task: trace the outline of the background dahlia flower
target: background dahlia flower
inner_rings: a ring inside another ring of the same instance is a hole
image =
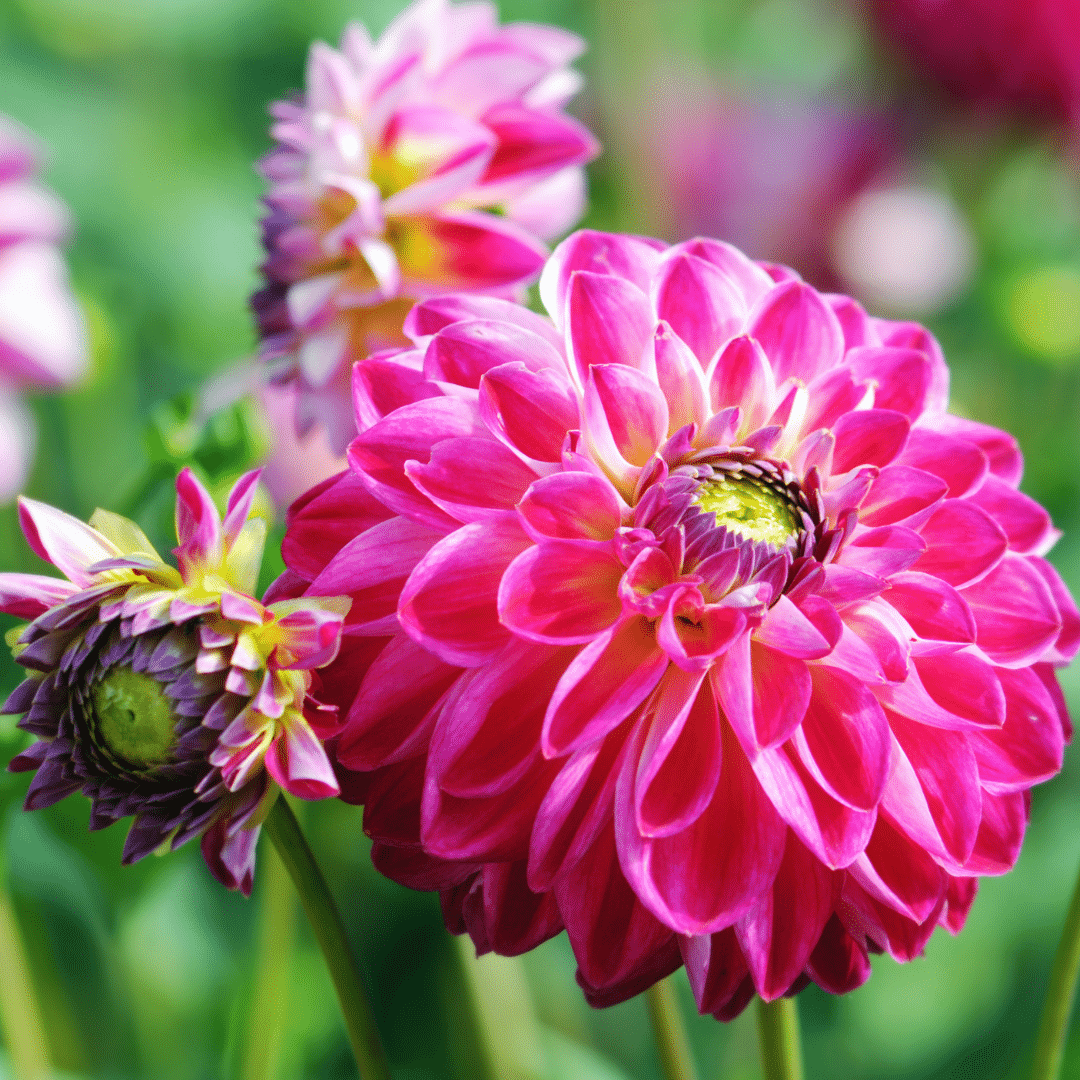
[[[499,26],[493,4],[418,0],[393,21],[376,43],[357,22],[346,28],[338,51],[318,42],[310,52],[304,98],[273,105],[275,147],[260,164],[271,185],[263,228],[268,257],[262,268],[267,285],[252,299],[263,340],[261,352],[275,376],[298,384],[297,426],[301,434],[317,421],[326,423],[332,446],[340,453],[355,432],[348,389],[349,363],[382,348],[403,345],[401,322],[415,299],[456,290],[507,293],[536,276],[548,251],[541,240],[561,234],[578,220],[584,205],[584,164],[598,149],[591,134],[562,110],[579,85],[579,77],[566,66],[584,49],[580,38],[556,27],[520,23]]]
[[[1045,510],[1017,490],[1023,461],[1007,433],[948,413],[948,372],[936,341],[918,325],[872,319],[848,297],[820,294],[783,268],[758,265],[727,244],[699,239],[672,247],[639,238],[580,231],[557,248],[540,280],[549,319],[503,300],[453,296],[417,306],[406,325],[417,347],[357,366],[354,385],[361,433],[349,448],[350,471],[307,494],[291,511],[281,591],[352,595],[341,659],[324,673],[333,700],[352,703],[336,751],[347,798],[362,801],[378,867],[410,886],[442,889],[446,922],[485,950],[518,953],[566,927],[579,964],[579,980],[594,1005],[622,1000],[685,962],[700,1010],[728,1019],[756,993],[770,1000],[813,982],[839,994],[869,976],[868,953],[884,950],[903,962],[919,954],[936,926],[962,927],[980,876],[1006,872],[1017,859],[1028,815],[1028,788],[1058,772],[1070,725],[1054,673],[1080,646],[1080,613],[1044,554],[1057,537]]]
[[[70,215],[62,202],[33,179],[42,158],[38,144],[25,128],[0,113],[0,501],[6,501],[23,487],[33,454],[34,422],[19,393],[27,389],[55,389],[70,383],[84,372],[87,362],[87,345],[82,313],[70,289],[67,268],[57,247],[70,233]]]
[[[991,104],[1018,107],[1049,118],[1080,124],[1080,2],[1076,0],[871,0],[870,7],[882,29],[916,65],[952,92],[964,98]]]
[[[200,834],[206,864],[224,885],[250,894],[259,827],[280,787],[304,799],[334,796],[339,790],[320,738],[336,729],[336,710],[315,700],[313,670],[335,658],[348,600],[340,597],[263,604],[253,598],[266,534],[266,520],[251,514],[259,472],[245,474],[231,491],[224,522],[206,490],[187,469],[177,478],[177,569],[163,562],[137,524],[99,508],[87,524],[47,505],[20,499],[21,526],[31,547],[67,578],[0,573],[0,611],[32,620],[11,635],[15,658],[30,673],[2,707],[5,714],[26,713],[18,726],[40,739],[10,763],[12,772],[36,770],[24,808],[42,809],[79,790],[92,800],[91,830],[134,815],[122,858],[128,864],[165,845],[174,849]]]

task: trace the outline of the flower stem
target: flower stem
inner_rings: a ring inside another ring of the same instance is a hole
[[[645,994],[646,1002],[653,1030],[662,1073],[666,1080],[697,1080],[697,1074],[680,1014],[674,986],[669,977],[650,986]]]
[[[336,990],[349,1038],[362,1080],[390,1080],[390,1073],[372,1010],[340,916],[323,875],[288,803],[283,795],[278,797],[268,815],[264,826],[293,881],[324,957]]]
[[[782,997],[770,1002],[758,1000],[758,1030],[764,1080],[803,1080],[803,1074],[798,1014],[795,998]]]
[[[1080,970],[1080,877],[1078,877],[1053,964],[1037,1040],[1031,1080],[1056,1080],[1060,1073],[1068,1028]]]

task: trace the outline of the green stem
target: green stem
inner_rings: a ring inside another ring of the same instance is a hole
[[[47,1080],[51,1071],[45,1033],[21,936],[6,890],[0,883],[0,973],[0,1027],[10,1057],[13,1077],[17,1080]]]
[[[241,1080],[271,1080],[276,1074],[284,1032],[289,979],[295,933],[295,895],[286,869],[276,851],[271,849],[261,855],[257,888],[260,894],[258,948],[242,1063],[238,1074]]]
[[[657,1053],[665,1080],[697,1080],[697,1073],[679,1011],[675,988],[669,977],[652,985],[645,993],[646,1002],[655,1038]]]
[[[795,998],[782,997],[770,1002],[758,1001],[758,1030],[764,1080],[803,1080],[803,1074],[798,1014]]]
[[[362,1080],[390,1080],[390,1074],[373,1013],[340,916],[322,873],[287,801],[282,794],[275,802],[267,817],[264,826],[293,881],[324,957],[336,990],[349,1038]]]
[[[1068,1028],[1080,972],[1080,877],[1078,877],[1054,961],[1037,1040],[1031,1080],[1056,1080],[1060,1073]]]

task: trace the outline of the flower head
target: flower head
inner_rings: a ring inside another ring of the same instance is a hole
[[[933,0],[872,0],[870,5],[882,29],[922,69],[955,94],[973,101],[1016,107],[1058,120],[1080,123],[1080,42],[1075,31],[1080,8],[1074,0],[948,0],[938,3]]]
[[[487,3],[451,4],[444,0],[417,0],[374,43],[359,23],[347,27],[338,51],[318,42],[310,51],[305,98],[273,106],[275,147],[260,165],[271,186],[263,232],[269,256],[263,267],[267,285],[253,300],[263,338],[262,352],[280,378],[298,381],[303,392],[296,417],[301,431],[323,420],[339,453],[355,432],[348,392],[348,363],[385,347],[402,345],[401,323],[413,300],[455,290],[506,293],[537,275],[547,252],[540,240],[562,233],[580,217],[584,194],[583,164],[597,153],[592,135],[561,110],[580,82],[567,66],[583,48],[580,38],[550,26],[498,23],[495,7]]]
[[[355,391],[361,432],[348,451],[352,469],[294,504],[284,548],[292,591],[351,594],[350,663],[328,667],[325,678],[354,698],[336,754],[353,771],[347,796],[363,803],[378,866],[406,884],[442,890],[448,924],[487,949],[518,952],[567,927],[589,1000],[602,1005],[634,994],[684,961],[701,1010],[730,1018],[756,993],[769,1000],[813,981],[838,993],[868,977],[870,950],[911,960],[938,924],[960,929],[980,876],[1009,870],[1023,840],[1030,787],[1058,772],[1069,722],[1053,671],[1080,647],[1080,613],[1044,554],[1057,535],[1045,510],[1017,489],[1023,461],[1007,433],[947,413],[948,372],[934,338],[917,325],[874,319],[846,297],[820,294],[783,268],[765,267],[713,239],[667,246],[640,238],[579,232],[556,249],[539,285],[550,319],[502,301],[456,296],[418,305],[406,324],[417,348],[357,366]]]
[[[6,501],[22,487],[31,460],[34,434],[33,421],[18,392],[25,389],[53,389],[66,385],[83,373],[88,359],[83,316],[72,294],[65,265],[58,247],[71,229],[68,209],[33,179],[42,155],[29,131],[0,114],[0,500]]]
[[[251,513],[259,473],[248,473],[232,488],[224,521],[206,490],[187,469],[177,478],[177,569],[163,561],[135,522],[98,509],[88,524],[29,498],[20,500],[21,526],[33,550],[60,570],[66,578],[0,573],[0,610],[32,620],[12,635],[14,656],[31,673],[4,704],[4,713],[26,713],[18,725],[41,740],[10,762],[11,771],[37,770],[26,797],[26,809],[43,808],[79,790],[92,800],[91,829],[134,815],[122,858],[128,864],[165,845],[174,849],[200,833],[208,867],[225,885],[250,893],[259,826],[280,786],[298,797],[317,800],[340,791],[320,739],[336,730],[336,709],[317,701],[314,669],[327,665],[338,653],[342,623],[350,602],[341,597],[261,603],[252,597],[263,552],[267,523]]]

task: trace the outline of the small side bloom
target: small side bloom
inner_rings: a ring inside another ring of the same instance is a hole
[[[32,621],[13,634],[13,655],[30,674],[2,707],[5,714],[25,714],[18,725],[40,740],[9,763],[11,772],[36,770],[24,808],[44,808],[79,790],[92,800],[91,830],[133,815],[123,856],[125,864],[200,836],[207,865],[224,885],[250,894],[259,826],[281,788],[305,800],[335,796],[340,791],[321,740],[337,732],[337,709],[319,701],[317,672],[337,656],[348,599],[334,597],[261,603],[252,596],[265,544],[266,522],[252,512],[259,472],[244,475],[231,492],[224,520],[204,487],[187,469],[177,478],[177,568],[164,562],[135,522],[99,509],[86,524],[54,507],[21,498],[20,520],[29,545],[66,578],[0,573],[0,610]]]
[[[334,450],[341,453],[355,432],[349,390],[349,363],[381,349],[405,344],[400,327],[413,301],[458,289],[507,295],[537,276],[547,253],[543,240],[560,234],[577,222],[584,205],[584,164],[598,152],[592,135],[562,110],[580,82],[568,65],[584,48],[580,38],[551,26],[499,23],[493,4],[451,4],[444,0],[417,0],[374,42],[359,23],[347,27],[338,50],[318,42],[311,50],[303,98],[273,105],[275,147],[259,164],[270,185],[263,228],[268,257],[262,268],[267,285],[252,299],[262,337],[261,352],[274,378],[296,383],[300,390],[296,418],[300,434],[316,423],[325,424]]]

